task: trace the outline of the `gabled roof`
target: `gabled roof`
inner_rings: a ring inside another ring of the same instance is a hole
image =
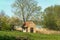
[[[34,22],[30,21],[28,21],[24,23],[25,25],[25,27],[35,27],[35,26]]]

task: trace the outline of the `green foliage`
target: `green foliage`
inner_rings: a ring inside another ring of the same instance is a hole
[[[60,10],[60,6],[58,5],[54,5],[56,6],[53,6],[46,8],[44,12],[45,12],[44,17],[44,27],[46,27],[50,29],[59,30],[60,30],[60,17],[59,19],[60,15],[60,11],[58,10]]]
[[[8,30],[12,29],[11,28],[9,22],[9,17],[4,13],[6,12],[2,11],[0,13],[0,30],[5,30],[3,31]]]
[[[22,19],[21,21],[18,17],[14,16],[15,17],[11,17],[9,20],[9,23],[13,25],[18,26],[22,25]]]
[[[18,18],[14,16],[15,17],[10,17],[6,15],[4,11],[1,11],[0,14],[0,30],[7,31],[12,29],[13,27],[14,29],[13,24],[14,26],[18,26],[22,25],[22,21]]]

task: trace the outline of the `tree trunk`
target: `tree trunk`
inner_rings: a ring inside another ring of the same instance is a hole
[[[22,12],[23,21],[25,24],[26,20],[24,12],[24,7],[21,8]]]

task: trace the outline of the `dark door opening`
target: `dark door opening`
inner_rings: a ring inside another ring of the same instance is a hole
[[[33,33],[33,28],[30,28],[30,32]]]

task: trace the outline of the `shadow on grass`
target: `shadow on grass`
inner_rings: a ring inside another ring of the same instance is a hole
[[[18,37],[20,36],[14,37],[4,36],[0,36],[0,40],[31,40],[27,37]]]

